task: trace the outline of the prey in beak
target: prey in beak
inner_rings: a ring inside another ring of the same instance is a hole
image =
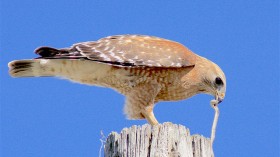
[[[210,103],[212,107],[216,106],[222,102],[225,96],[225,94],[224,93],[220,93],[218,91],[215,97],[215,99],[211,100]]]
[[[215,140],[216,129],[218,121],[219,113],[220,113],[219,111],[218,104],[222,102],[225,96],[226,86],[225,82],[220,77],[216,77],[214,82],[214,86],[216,90],[215,95],[215,99],[211,100],[210,103],[211,107],[214,109],[215,113],[215,114],[212,126],[211,135],[211,142],[212,156],[214,156],[213,148],[214,138]]]

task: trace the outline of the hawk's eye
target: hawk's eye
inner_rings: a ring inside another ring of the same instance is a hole
[[[216,77],[215,82],[215,84],[219,85],[223,85],[223,82],[220,77]]]

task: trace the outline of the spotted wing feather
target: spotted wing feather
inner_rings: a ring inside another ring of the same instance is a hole
[[[69,49],[64,49],[58,50],[57,54],[50,57],[59,58],[59,57],[70,58],[85,58],[96,61],[103,62],[115,65],[126,66],[137,66],[160,67],[178,67],[191,66],[195,64],[196,55],[188,49],[182,45],[176,42],[160,38],[148,36],[138,35],[119,35],[115,36],[111,36],[101,39],[97,41],[84,42],[78,43],[74,45]]]

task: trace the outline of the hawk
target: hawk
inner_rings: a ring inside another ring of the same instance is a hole
[[[52,76],[64,78],[83,84],[99,86],[111,88],[126,96],[124,111],[129,119],[146,119],[152,125],[159,124],[154,115],[153,110],[155,103],[162,101],[176,101],[189,98],[197,94],[202,93],[213,95],[215,99],[212,105],[216,105],[224,99],[226,90],[226,78],[219,66],[209,60],[194,53],[180,43],[165,39],[151,36],[139,35],[116,35],[103,38],[96,41],[92,41],[77,43],[68,48],[59,49],[48,47],[41,47],[35,50],[35,53],[41,57],[33,59],[11,61],[8,65],[11,77],[31,77]]]

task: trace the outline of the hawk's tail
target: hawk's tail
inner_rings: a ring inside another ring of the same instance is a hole
[[[42,66],[40,62],[43,62],[40,60],[32,59],[34,60],[16,60],[8,63],[9,70],[9,74],[13,77],[32,77],[49,76],[53,76],[50,72],[46,71],[47,70],[43,67]]]

